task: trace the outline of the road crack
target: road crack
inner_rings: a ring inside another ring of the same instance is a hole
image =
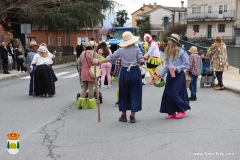
[[[51,122],[42,127],[41,131],[38,133],[43,134],[44,134],[44,138],[42,143],[41,143],[42,145],[47,147],[48,151],[49,151],[47,156],[52,158],[56,160],[57,159],[62,157],[58,154],[54,154],[53,150],[56,148],[60,147],[53,144],[56,140],[59,134],[59,129],[63,128],[65,125],[65,121],[63,119],[66,114],[70,111],[75,108],[75,103],[74,103],[70,105],[62,109],[62,110],[54,121]]]

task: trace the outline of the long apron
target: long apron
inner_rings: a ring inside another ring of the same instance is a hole
[[[186,87],[186,81],[184,72],[182,70],[180,73],[176,73],[176,77],[172,78],[170,75],[170,73],[168,70],[165,87],[160,108],[160,112],[162,113],[166,113],[170,115],[176,112],[184,112],[189,109],[190,109],[188,95]]]
[[[120,73],[120,77],[119,82],[120,80],[119,87],[119,111],[126,112],[127,110],[131,110],[133,112],[137,112],[141,110],[142,110],[142,82],[140,70],[138,66],[134,66],[130,67],[130,70],[129,67],[121,67]],[[129,68],[129,72],[128,70]]]

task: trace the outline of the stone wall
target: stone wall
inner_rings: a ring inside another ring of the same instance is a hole
[[[71,62],[75,62],[76,60],[76,55],[69,55],[65,56],[57,56],[53,59],[53,63],[54,65],[67,63]]]

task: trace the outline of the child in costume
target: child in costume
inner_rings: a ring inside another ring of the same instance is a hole
[[[147,70],[150,74],[152,79],[151,80],[149,83],[151,86],[154,82],[154,80],[153,76],[154,72],[158,71],[157,70],[157,68],[161,63],[162,65],[162,62],[160,58],[160,54],[158,46],[155,40],[153,40],[151,36],[149,34],[145,34],[144,37],[144,38],[149,44],[149,48],[148,52],[144,55],[144,59],[147,60]]]
[[[188,50],[190,52],[189,61],[189,65],[185,72],[190,74],[189,75],[191,76],[191,80],[189,88],[191,92],[191,97],[189,97],[189,101],[193,101],[197,100],[196,94],[197,92],[197,83],[198,77],[200,74],[201,67],[202,63],[202,59],[198,54],[197,47],[193,46]]]
[[[108,62],[115,63],[115,62],[117,58],[121,58],[121,66],[119,82],[119,109],[122,113],[122,114],[119,119],[119,121],[123,122],[127,122],[127,110],[131,110],[130,121],[131,123],[135,123],[136,121],[135,117],[135,113],[142,110],[142,89],[141,74],[138,65],[138,63],[144,63],[144,60],[142,56],[142,53],[139,48],[134,45],[134,44],[139,38],[135,36],[133,36],[131,32],[127,31],[122,34],[123,40],[119,43],[120,48],[111,55],[108,56],[108,57],[101,60],[96,59],[92,59],[95,64],[99,64]]]

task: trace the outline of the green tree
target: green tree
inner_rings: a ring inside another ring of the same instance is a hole
[[[137,24],[136,24],[139,28],[141,35],[141,36],[145,33],[150,33],[150,19],[148,15],[145,19],[140,19],[136,20]]]
[[[29,23],[35,26],[39,26],[39,29],[46,28],[49,30],[64,29],[69,31],[84,28],[85,26],[84,22],[86,23],[86,27],[92,27],[92,21],[94,26],[95,26],[105,18],[104,11],[109,10],[111,14],[118,3],[110,0],[59,0],[55,1],[51,0],[42,0],[38,1],[34,0],[7,0],[5,1],[1,1],[0,4],[1,11],[0,12],[0,23],[5,29],[13,34],[15,38],[20,38],[24,43],[24,35],[20,34],[20,23]]]
[[[128,16],[128,12],[125,11],[127,10],[118,10],[120,11],[116,12],[116,20],[118,24],[118,26],[121,26],[122,27],[126,22],[129,18],[126,16]]]

